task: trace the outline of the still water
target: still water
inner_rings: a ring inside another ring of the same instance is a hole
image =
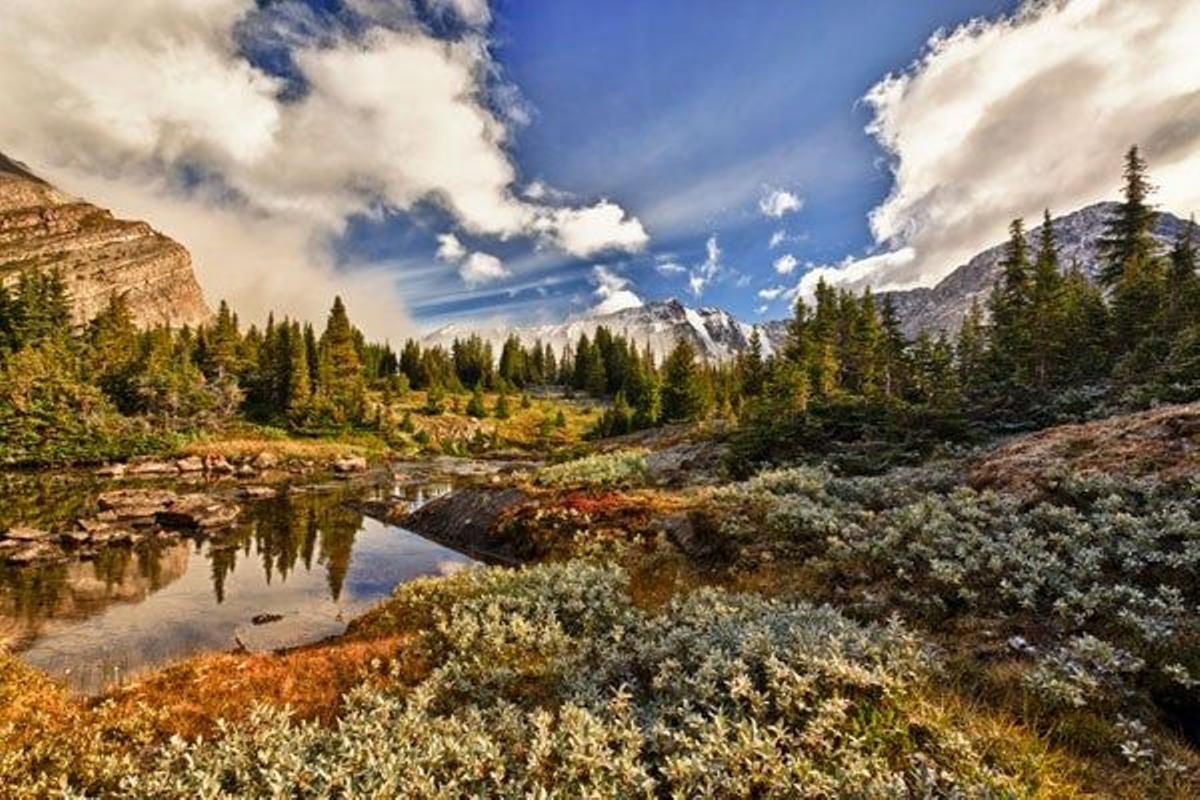
[[[189,654],[234,648],[237,635],[264,615],[347,621],[389,594],[396,584],[423,575],[447,574],[472,562],[469,558],[402,529],[375,521],[348,507],[347,501],[363,495],[362,489],[328,488],[245,503],[237,528],[212,539],[147,542],[132,548],[109,548],[94,559],[40,567],[0,566],[0,642],[17,652],[24,660],[63,678],[76,690],[91,692],[141,671]],[[435,485],[386,490],[419,502],[450,487]]]

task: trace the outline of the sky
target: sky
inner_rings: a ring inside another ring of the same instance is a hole
[[[0,114],[0,148],[68,191],[155,225],[188,246],[209,299],[226,298],[250,320],[276,312],[320,320],[336,292],[369,335],[394,339],[451,321],[544,322],[668,298],[723,307],[749,321],[780,318],[822,278],[853,289],[929,286],[978,251],[1002,239],[1009,219],[1069,211],[1117,193],[1122,151],[1139,142],[1150,163],[1160,206],[1185,216],[1200,208],[1200,4],[1186,0],[1024,2],[1013,0],[879,0],[786,2],[431,0],[8,0],[0,36],[0,93],[12,113]]]

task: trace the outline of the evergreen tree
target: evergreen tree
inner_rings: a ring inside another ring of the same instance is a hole
[[[487,411],[484,401],[482,381],[475,384],[470,398],[465,409],[468,416],[476,418],[485,418],[487,415]]]
[[[337,425],[355,424],[363,420],[365,409],[365,385],[354,334],[344,305],[340,297],[336,296],[319,343],[319,365],[317,386],[314,400],[320,413],[330,415],[324,422]]]
[[[680,339],[663,364],[662,419],[666,422],[683,422],[699,420],[706,414],[706,394],[694,348],[687,339]]]
[[[87,375],[121,411],[129,414],[136,406],[136,397],[132,386],[133,372],[137,357],[138,335],[125,293],[112,293],[106,308],[90,322],[87,329]]]
[[[286,413],[290,422],[298,427],[309,415],[312,390],[308,360],[308,349],[299,323],[292,322],[287,340],[288,350],[288,374],[286,404]]]
[[[1175,240],[1170,255],[1170,269],[1168,277],[1167,304],[1167,328],[1170,333],[1175,333],[1190,325],[1200,322],[1200,278],[1197,274],[1196,241],[1196,229],[1194,216]]]
[[[1146,164],[1140,155],[1138,147],[1134,144],[1125,156],[1123,200],[1116,211],[1106,222],[1103,235],[1100,240],[1100,249],[1103,260],[1099,279],[1108,288],[1117,286],[1129,265],[1143,264],[1157,256],[1157,244],[1152,235],[1157,215],[1147,201],[1154,188],[1149,182]]]
[[[1025,233],[1022,221],[1017,219],[1010,224],[1010,237],[1001,266],[1002,274],[990,297],[991,324],[990,355],[992,366],[992,378],[999,384],[1010,388],[1000,390],[1007,395],[1014,386],[1028,386],[1031,372],[1031,337],[1029,325],[1032,286]]]
[[[1035,263],[1031,291],[1028,325],[1031,331],[1032,378],[1035,383],[1042,391],[1058,383],[1064,342],[1064,311],[1063,282],[1058,260],[1058,253],[1050,214],[1046,209],[1040,233],[1038,253]]]

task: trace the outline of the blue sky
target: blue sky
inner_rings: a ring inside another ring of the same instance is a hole
[[[784,316],[787,300],[764,303],[755,292],[794,280],[807,263],[826,263],[865,253],[872,243],[866,214],[888,194],[892,180],[879,145],[863,131],[871,115],[859,98],[885,74],[908,67],[937,28],[955,26],[972,17],[1010,12],[1012,2],[834,2],[724,3],[557,0],[551,3],[504,3],[495,8],[491,34],[494,57],[532,110],[530,122],[517,131],[511,153],[524,179],[541,181],[582,200],[610,197],[642,220],[651,240],[643,253],[582,260],[550,252],[534,253],[528,241],[473,243],[502,255],[506,262],[535,264],[510,280],[470,292],[432,258],[445,217],[431,211],[355,226],[340,248],[348,259],[395,259],[400,276],[423,288],[412,300],[412,312],[423,323],[461,315],[510,314],[518,318],[550,318],[594,304],[591,265],[604,262],[627,278],[644,299],[678,296],[690,303],[725,306],[744,318]],[[705,261],[707,240],[716,235],[723,272],[699,297],[689,290],[686,273],[661,274],[654,268],[661,258],[688,268]],[[770,189],[784,189],[803,199],[803,208],[775,220],[759,212],[759,200]],[[774,272],[772,262],[789,253],[800,263],[788,279]],[[774,249],[767,246],[777,230],[788,238]]]
[[[25,162],[60,186],[131,219],[144,219],[187,246],[208,298],[227,298],[246,320],[264,320],[269,311],[320,321],[337,293],[369,336],[397,339],[451,320],[557,321],[566,315],[675,296],[695,305],[720,305],[748,320],[780,318],[821,279],[855,290],[931,285],[977,252],[1002,240],[1010,220],[1064,212],[1116,195],[1123,152],[1138,142],[1149,162],[1160,206],[1182,216],[1200,211],[1200,76],[1194,44],[1200,37],[1200,4],[1192,0],[836,0],[652,0],[88,0],[8,0],[0,33],[0,95],[21,114],[0,115],[0,152]]]

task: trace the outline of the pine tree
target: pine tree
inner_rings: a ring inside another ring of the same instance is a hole
[[[1170,270],[1168,276],[1167,307],[1167,330],[1173,334],[1190,325],[1200,323],[1200,278],[1197,274],[1196,239],[1196,227],[1194,216],[1180,233],[1173,245],[1170,255]]]
[[[990,358],[992,365],[992,379],[1001,385],[1016,386],[1028,386],[1031,370],[1031,338],[1029,324],[1032,286],[1025,233],[1022,221],[1017,219],[1010,224],[1010,237],[1001,266],[1002,274],[990,297],[991,325]]]
[[[465,410],[468,416],[476,418],[484,418],[488,416],[487,411],[484,401],[482,381],[475,383],[472,393]]]
[[[666,422],[683,422],[699,420],[706,414],[706,394],[694,348],[687,339],[680,339],[663,364],[662,419]]]
[[[987,382],[987,334],[983,320],[982,310],[977,300],[973,300],[960,328],[955,349],[955,361],[958,372],[957,380],[962,392],[969,402],[976,403],[982,399]]]
[[[336,296],[319,343],[319,366],[316,393],[321,411],[330,411],[332,418],[327,421],[336,424],[354,424],[362,421],[365,408],[365,386],[355,336],[344,305],[340,297]]]
[[[1101,283],[1110,288],[1118,284],[1129,266],[1151,260],[1157,255],[1157,243],[1151,235],[1157,215],[1147,201],[1154,188],[1149,182],[1146,163],[1141,157],[1138,147],[1134,144],[1125,156],[1123,200],[1115,212],[1106,222],[1100,245],[1103,262],[1100,274]]]
[[[308,360],[308,351],[299,323],[292,322],[287,340],[288,346],[288,373],[286,407],[286,413],[290,422],[295,426],[300,426],[309,415],[312,390]]]
[[[138,334],[125,293],[114,293],[110,297],[107,306],[89,324],[87,330],[87,376],[124,412],[129,413],[137,403],[132,384],[133,370],[137,357]]]
[[[1034,382],[1043,391],[1058,382],[1063,344],[1063,325],[1064,313],[1063,282],[1058,261],[1058,253],[1050,214],[1046,209],[1040,233],[1038,253],[1035,263],[1031,291],[1029,324],[1031,332],[1032,375]]]

